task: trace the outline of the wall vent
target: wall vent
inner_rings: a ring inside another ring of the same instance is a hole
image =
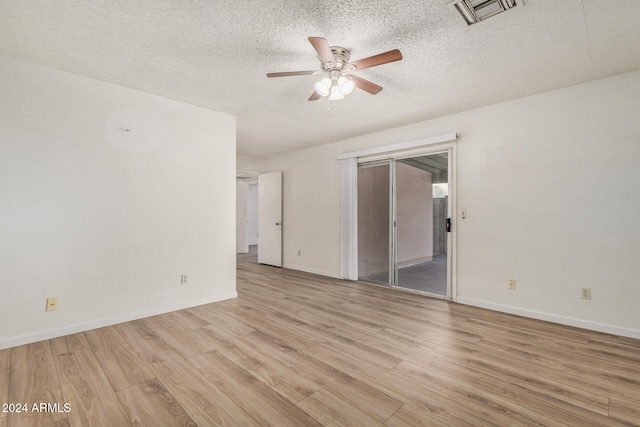
[[[450,8],[462,17],[468,25],[474,24],[517,6],[523,6],[523,0],[457,0],[449,4]]]

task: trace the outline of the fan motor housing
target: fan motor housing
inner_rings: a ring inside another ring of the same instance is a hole
[[[350,51],[345,48],[337,46],[331,46],[330,48],[335,59],[335,62],[321,62],[322,69],[326,72],[333,70],[338,70],[342,71],[348,63],[350,58]]]

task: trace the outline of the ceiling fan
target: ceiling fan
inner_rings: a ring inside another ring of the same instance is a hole
[[[329,45],[325,38],[319,37],[309,37],[308,39],[318,54],[322,70],[267,73],[267,77],[281,77],[305,75],[314,75],[325,76],[321,80],[315,83],[315,90],[309,98],[309,102],[326,96],[331,100],[342,99],[357,87],[371,94],[376,94],[382,90],[381,86],[353,74],[355,72],[368,68],[400,60],[402,56],[401,52],[397,49],[351,62],[349,62],[350,56],[350,51],[342,47]]]

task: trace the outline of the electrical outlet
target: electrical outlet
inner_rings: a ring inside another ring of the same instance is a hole
[[[50,297],[52,298],[47,298],[46,312],[47,311],[57,311],[58,309],[58,298],[56,297]]]
[[[512,279],[508,281],[508,289],[511,290],[516,290],[516,280]]]
[[[581,298],[584,299],[591,299],[591,288],[581,288]]]
[[[188,284],[189,278],[188,274],[182,274],[181,277],[181,285],[185,285]]]

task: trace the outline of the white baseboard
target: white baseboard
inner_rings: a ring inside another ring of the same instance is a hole
[[[36,333],[13,337],[0,340],[0,350],[17,346],[36,342],[103,327],[175,311],[197,306],[234,298],[237,298],[237,291],[221,294],[212,297],[188,301],[173,305],[120,315],[67,326],[59,328],[42,331]]]
[[[485,301],[461,297],[457,297],[456,302],[463,304],[484,308],[492,310],[551,322],[610,334],[629,338],[640,339],[640,330],[633,329],[584,320],[525,309],[493,303]]]

